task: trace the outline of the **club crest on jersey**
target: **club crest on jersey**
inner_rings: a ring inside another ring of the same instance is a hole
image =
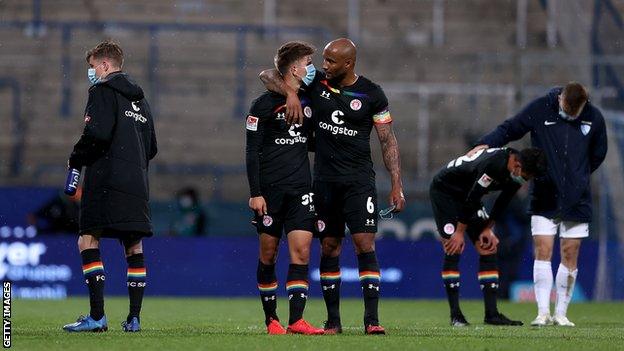
[[[310,106],[305,106],[303,110],[303,112],[305,116],[305,117],[310,118],[312,117],[312,110]]]
[[[330,98],[330,93],[324,90],[323,90],[320,95],[322,97],[329,100]]]
[[[316,224],[317,224],[317,229],[319,232],[323,232],[325,230],[326,226],[324,222],[325,221],[319,220],[318,220]]]
[[[266,227],[268,227],[272,225],[273,224],[273,220],[271,216],[267,215],[264,215],[263,218],[263,225]]]
[[[581,124],[580,128],[583,135],[587,135],[590,132],[591,126],[586,124]]]
[[[486,174],[484,173],[478,181],[478,184],[485,188],[486,188],[492,183],[493,179]]]
[[[246,129],[252,131],[257,131],[259,118],[250,115],[247,117],[246,124]]]
[[[451,223],[447,223],[444,227],[443,229],[445,234],[452,235],[455,231],[455,226]]]
[[[358,99],[354,99],[350,101],[350,106],[352,110],[357,111],[362,107],[362,102]]]

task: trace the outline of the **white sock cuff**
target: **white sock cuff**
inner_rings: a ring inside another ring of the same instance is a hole
[[[564,274],[574,276],[572,277],[576,278],[578,273],[578,268],[574,269],[576,270],[571,271],[565,266],[561,263],[560,264],[558,270]]]
[[[550,261],[534,260],[534,268],[545,268],[552,269],[552,266]]]

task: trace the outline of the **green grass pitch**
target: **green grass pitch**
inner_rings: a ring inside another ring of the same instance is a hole
[[[445,301],[382,299],[380,307],[380,319],[389,334],[385,336],[364,336],[362,325],[362,300],[346,299],[341,302],[344,334],[333,336],[266,336],[259,299],[223,299],[157,298],[147,297],[144,303],[142,321],[143,332],[133,334],[120,332],[120,323],[127,311],[127,298],[107,298],[106,311],[109,323],[109,331],[105,333],[69,334],[62,331],[60,326],[74,321],[78,315],[87,311],[87,299],[74,297],[64,301],[36,301],[14,300],[12,311],[12,349],[19,350],[168,350],[316,350],[436,350],[605,350],[624,349],[624,303],[596,303],[572,304],[569,315],[570,319],[577,324],[577,328],[547,327],[495,327],[482,325],[482,305],[481,301],[463,301],[462,306],[471,326],[460,329],[448,327],[448,309]],[[535,315],[535,305],[502,303],[500,307],[501,311],[528,324]],[[305,315],[310,322],[320,326],[324,316],[323,301],[318,299],[309,301]],[[281,320],[287,322],[287,301],[283,297],[277,304]]]

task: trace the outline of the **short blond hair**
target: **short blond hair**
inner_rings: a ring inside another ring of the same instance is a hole
[[[96,46],[86,52],[86,60],[88,63],[91,58],[98,59],[105,58],[109,59],[119,67],[122,68],[124,58],[123,51],[120,46],[116,43],[110,40],[107,40],[100,43]]]

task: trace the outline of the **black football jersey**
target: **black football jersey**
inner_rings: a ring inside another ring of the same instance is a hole
[[[305,116],[303,125],[288,125],[285,120],[286,112],[285,98],[277,93],[265,92],[253,102],[246,120],[246,164],[251,196],[254,197],[262,194],[261,189],[273,185],[297,187],[311,185],[311,179],[307,144],[310,136],[312,111],[309,100],[304,96],[300,97]]]
[[[312,84],[307,88],[308,96],[311,100],[314,107],[313,119],[316,142],[315,147],[316,151],[314,173],[316,179],[323,181],[347,181],[357,179],[374,179],[374,173],[370,145],[370,134],[374,123],[388,123],[392,121],[388,108],[388,101],[381,87],[363,76],[359,76],[357,80],[353,85],[346,87],[333,86],[327,81],[322,73],[318,72]]]
[[[491,219],[497,218],[521,185],[512,179],[510,172],[507,167],[508,161],[511,153],[518,153],[513,148],[491,148],[482,150],[470,157],[462,156],[449,162],[446,167],[437,173],[432,182],[432,190],[442,192],[452,196],[463,203],[465,208],[464,219],[469,217],[481,207],[481,199],[485,194],[495,191],[503,191],[497,199],[491,212]]]

